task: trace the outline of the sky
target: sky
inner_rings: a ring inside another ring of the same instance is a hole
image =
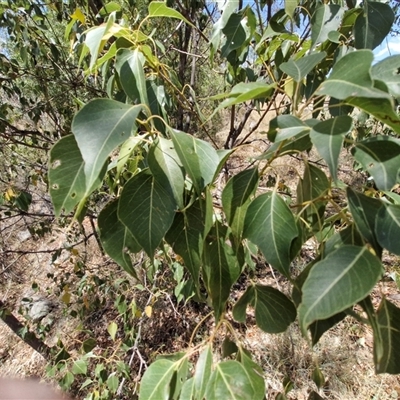
[[[396,55],[400,54],[400,36],[389,36],[381,43],[382,44],[375,49],[374,50],[374,61],[377,62],[391,55]]]

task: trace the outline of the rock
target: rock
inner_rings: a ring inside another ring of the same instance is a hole
[[[17,237],[20,242],[23,242],[27,240],[31,237],[31,234],[29,230],[27,228],[26,230],[18,232]]]

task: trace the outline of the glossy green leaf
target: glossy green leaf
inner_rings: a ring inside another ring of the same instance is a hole
[[[384,3],[373,1],[367,1],[363,3],[363,12],[358,15],[354,25],[354,46],[358,49],[368,48],[372,50],[379,46],[389,33],[393,24],[395,16],[390,5]]]
[[[289,208],[282,198],[276,192],[263,194],[257,197],[248,207],[245,219],[243,236],[251,241],[258,246],[263,253],[268,263],[283,274],[288,277],[290,276],[291,249],[292,241],[298,237],[298,229],[293,215]]]
[[[302,121],[297,117],[290,115],[280,115],[271,120],[269,129],[268,134],[268,139],[273,142],[278,143],[284,140],[291,139],[303,132],[309,132],[310,128],[307,124]]]
[[[384,82],[388,88],[390,93],[395,97],[400,97],[400,75],[398,71],[400,67],[400,55],[394,55],[384,59],[372,66],[371,73],[373,80],[380,80]]]
[[[84,168],[86,179],[86,188],[91,188],[97,179],[108,157],[113,150],[128,139],[136,129],[136,119],[142,110],[142,106],[131,106],[113,100],[105,99],[95,99],[86,104],[76,115],[72,123],[72,130],[85,163]]]
[[[383,205],[379,211],[375,210],[376,219],[376,223],[375,234],[380,245],[395,254],[400,255],[400,205],[389,204],[383,203]]]
[[[234,250],[227,242],[227,235],[226,228],[217,222],[213,228],[206,237],[204,246],[203,271],[205,278],[205,284],[213,306],[216,320],[219,321],[225,309],[226,303],[229,297],[231,287],[240,275],[241,271],[237,255]]]
[[[119,76],[122,88],[130,99],[147,105],[149,102],[147,96],[146,80],[144,72],[145,57],[137,48],[133,50],[127,49],[120,49],[117,53],[115,61],[115,67]]]
[[[181,162],[192,181],[197,193],[200,194],[206,185],[210,184],[219,165],[219,157],[217,152],[210,144],[191,135],[177,131],[173,131],[171,134],[175,149],[181,161]]]
[[[121,11],[121,5],[113,1],[106,3],[100,10],[98,14],[102,17],[104,17],[115,11]]]
[[[237,356],[237,360],[241,363],[250,374],[253,384],[257,391],[254,395],[255,399],[259,397],[265,399],[265,389],[264,372],[262,368],[256,363],[252,360],[251,356],[247,350],[242,347],[239,347]]]
[[[400,182],[400,140],[389,136],[381,136],[372,137],[356,143],[356,146],[351,150],[356,160],[361,163],[364,168],[373,178],[378,189],[383,190],[390,191],[396,183]]]
[[[366,297],[380,278],[383,271],[382,266],[378,258],[371,254],[366,247],[359,247],[346,245],[329,254],[322,260],[316,263],[310,271],[302,287],[302,301],[298,309],[302,330],[305,331],[308,326],[315,321],[326,319],[344,310]]]
[[[255,309],[255,315],[257,326],[267,333],[279,333],[284,332],[295,319],[296,317],[296,309],[292,301],[287,298],[283,293],[276,289],[270,286],[254,285],[254,300],[252,304]]]
[[[310,133],[310,137],[318,152],[328,165],[332,177],[336,182],[337,176],[337,171],[339,155],[344,141],[344,136],[352,129],[352,119],[348,116],[338,116],[338,117],[319,122],[318,124],[314,125]]]
[[[76,205],[86,196],[86,187],[84,171],[84,163],[79,148],[73,135],[69,135],[64,137],[56,143],[50,151],[49,168],[48,177],[49,175],[49,189],[56,216],[59,216],[63,210],[66,214],[73,210]]]
[[[315,94],[320,95],[328,95],[341,100],[357,97],[366,98],[390,99],[390,95],[380,90],[375,88],[371,76],[371,66],[373,59],[373,53],[369,50],[358,50],[346,54],[335,63],[329,76],[321,85]],[[357,64],[357,68],[353,67]]]
[[[72,366],[72,373],[75,375],[80,375],[78,374],[86,375],[87,371],[87,361],[81,359],[75,361]]]
[[[245,20],[241,14],[234,13],[230,15],[230,16],[225,26],[222,30],[226,37],[225,43],[222,47],[221,52],[221,57],[226,57],[233,51],[240,48],[246,40],[247,35],[246,32]]]
[[[158,359],[149,366],[142,378],[140,387],[139,400],[171,400],[172,391],[171,382],[176,374],[179,367],[179,361],[175,362],[167,359]]]
[[[151,17],[160,17],[173,18],[178,19],[188,24],[193,26],[181,13],[174,9],[167,6],[165,1],[151,1],[148,8],[148,12],[149,12],[148,16]]]
[[[208,400],[219,400],[223,399],[236,400],[246,400],[250,399],[255,400],[262,400],[265,396],[264,382],[261,384],[260,380],[256,378],[257,375],[255,371],[247,370],[241,362],[229,360],[217,364],[208,383],[205,398]]]
[[[197,289],[199,289],[199,275],[202,262],[201,259],[203,252],[204,240],[207,233],[206,228],[206,201],[198,200],[190,207],[183,212],[178,212],[170,229],[167,233],[165,238],[172,247],[175,253],[182,257],[186,267],[189,271],[195,283]]]
[[[400,330],[400,309],[384,298],[383,298],[377,313],[376,320],[378,332],[374,332],[374,349],[376,373],[381,373],[400,374],[400,342],[399,338]]]
[[[106,253],[132,276],[137,277],[136,271],[133,267],[128,251],[134,253],[139,252],[141,248],[134,239],[127,228],[119,219],[117,214],[118,208],[118,199],[109,203],[100,213],[98,217],[98,226],[102,245]]]
[[[383,206],[383,204],[381,200],[369,197],[365,195],[355,191],[349,187],[347,189],[347,195],[349,208],[358,229],[358,230],[367,242],[371,244],[378,256],[381,256],[382,250],[377,238],[377,226],[378,222],[377,215]]]
[[[311,22],[311,35],[312,47],[315,47],[316,44],[323,42],[328,39],[328,36],[331,31],[337,31],[341,24],[344,11],[344,9],[338,5],[331,4],[329,5],[325,4],[317,7],[312,17]]]
[[[194,377],[194,384],[196,392],[196,399],[203,399],[205,395],[206,388],[211,375],[212,358],[213,358],[212,352],[209,344],[201,353],[197,362],[196,365]]]
[[[254,193],[257,187],[259,177],[257,168],[254,168],[245,170],[232,177],[227,183],[222,193],[222,204],[228,223],[232,230],[232,233],[240,240],[243,230],[244,220],[250,199],[250,198]]]
[[[184,182],[184,172],[179,158],[174,148],[172,141],[159,137],[150,147],[148,155],[148,164],[153,176],[161,186],[166,185],[172,189],[174,198],[180,210],[184,208],[183,200]]]
[[[149,172],[148,170],[145,170],[132,177],[125,185],[120,197],[118,211],[118,216],[121,221],[128,229],[134,238],[145,251],[151,257],[172,224],[175,215],[176,203],[173,198],[172,191],[168,191],[165,186],[159,184]]]
[[[289,76],[293,78],[297,82],[301,82],[313,69],[313,68],[325,58],[327,54],[323,50],[321,52],[310,54],[303,57],[297,60],[290,60],[282,64],[278,67]]]

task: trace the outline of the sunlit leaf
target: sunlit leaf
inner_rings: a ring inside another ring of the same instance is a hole
[[[245,41],[247,36],[245,28],[246,29],[243,18],[242,14],[233,13],[230,17],[222,31],[226,36],[226,41],[221,50],[221,57],[227,57],[232,51],[241,47]]]
[[[255,377],[255,372],[247,370],[244,365],[236,361],[229,360],[217,364],[208,383],[205,398],[211,400],[223,399],[236,400],[246,400],[250,399],[255,400],[262,400],[265,396],[264,382],[261,384],[260,380]]]
[[[373,137],[357,142],[355,147],[351,150],[356,160],[361,163],[364,168],[373,178],[378,189],[383,190],[390,191],[397,182],[400,182],[400,140],[389,136],[378,135],[380,136]]]
[[[278,143],[284,140],[291,139],[295,137],[301,133],[306,131],[309,132],[311,128],[305,123],[298,118],[294,116],[290,115],[280,115],[273,119],[270,123],[270,127],[268,133],[268,139],[273,142]]]
[[[317,44],[323,42],[328,39],[328,36],[331,31],[337,31],[342,21],[344,9],[338,5],[331,4],[329,5],[325,4],[316,8],[311,20],[311,39],[313,47]]]
[[[215,149],[210,144],[191,135],[177,131],[173,131],[171,134],[175,149],[187,173],[192,180],[197,193],[200,194],[206,185],[208,185],[212,180],[216,170],[219,165],[219,157]]]
[[[291,261],[291,245],[293,241],[298,235],[298,229],[293,215],[289,208],[282,198],[276,192],[263,194],[257,197],[248,207],[245,219],[243,236],[247,238],[259,247],[263,253],[268,263],[288,277],[290,276],[289,266]]]
[[[381,80],[385,83],[389,90],[391,94],[395,97],[400,97],[400,76],[399,72],[400,64],[400,55],[393,55],[382,60],[372,66],[371,73],[373,79]]]
[[[371,254],[366,247],[359,247],[346,245],[327,255],[327,257],[315,264],[310,271],[306,280],[302,287],[302,301],[298,310],[303,332],[313,321],[326,319],[344,310],[366,297],[372,289],[381,276],[383,271],[382,266],[378,258]]]
[[[210,346],[207,346],[201,353],[197,362],[194,377],[194,384],[196,392],[196,398],[203,399],[204,397],[208,382],[210,378],[211,373],[212,359],[212,354]]]
[[[136,119],[142,110],[142,106],[132,106],[108,99],[95,99],[86,104],[75,116],[72,125],[72,130],[85,163],[84,168],[86,179],[86,188],[91,188],[98,178],[102,168],[109,155],[114,149],[128,139],[136,129]]]
[[[148,170],[144,170],[131,178],[125,185],[120,197],[118,211],[118,217],[128,229],[135,239],[151,258],[153,253],[172,224],[175,215],[176,203],[173,198],[172,191],[168,191],[165,186],[159,184],[149,172]]]
[[[148,104],[146,81],[144,70],[145,59],[143,54],[137,49],[132,50],[128,49],[120,49],[117,53],[115,63],[115,67],[118,73],[122,87],[127,95],[134,101],[138,101],[143,104]]]
[[[107,326],[107,330],[110,335],[112,340],[114,341],[115,339],[116,334],[118,329],[118,325],[114,322],[112,322]]]
[[[149,4],[148,10],[149,14],[149,17],[162,17],[173,18],[178,19],[188,24],[193,26],[181,13],[174,9],[167,6],[165,1],[151,1]]]
[[[325,58],[327,54],[323,50],[321,52],[310,54],[303,57],[297,60],[289,60],[288,62],[282,63],[279,67],[281,70],[291,77],[297,82],[301,81],[311,72],[313,68]]]
[[[172,190],[174,198],[179,208],[183,210],[184,172],[180,160],[174,148],[172,141],[160,137],[150,147],[148,155],[148,161],[149,167],[154,177],[160,185],[168,185]]]
[[[332,177],[335,181],[337,178],[337,174],[338,160],[344,139],[344,136],[351,130],[352,124],[352,119],[348,116],[341,116],[323,121],[313,126],[310,133],[310,137],[318,152],[328,165]]]
[[[86,184],[84,172],[84,163],[79,148],[73,135],[68,135],[57,142],[50,151],[49,168],[49,189],[56,216],[59,216],[64,209],[64,213],[68,213],[86,196]]]

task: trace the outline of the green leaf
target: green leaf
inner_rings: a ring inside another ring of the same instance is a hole
[[[196,399],[195,395],[196,391],[195,392],[194,377],[187,379],[183,385],[182,388],[180,395],[179,400],[191,400]]]
[[[97,343],[95,339],[93,338],[88,338],[90,339],[86,339],[82,344],[82,349],[84,353],[88,353],[94,349],[96,347]]]
[[[354,25],[354,44],[355,48],[360,49],[366,48],[372,50],[379,46],[389,33],[395,18],[394,12],[393,12],[391,7],[387,4],[373,1],[367,1],[363,3],[364,11],[358,15]]]
[[[192,23],[191,23],[180,13],[174,9],[167,6],[165,1],[151,1],[148,8],[148,16],[151,17],[162,17],[173,18],[178,19],[194,27]]]
[[[210,378],[211,373],[212,359],[212,352],[209,344],[201,353],[197,362],[196,365],[194,377],[194,384],[196,392],[196,398],[203,399],[205,395],[206,388]]]
[[[356,143],[356,146],[351,150],[356,160],[361,163],[364,168],[373,178],[378,189],[383,190],[390,191],[397,182],[400,182],[400,140],[389,136],[378,135]]]
[[[296,8],[297,8],[299,1],[297,0],[285,0],[285,11],[287,15],[291,18],[293,18],[294,13]]]
[[[115,338],[115,337],[118,330],[118,326],[115,322],[111,322],[107,327],[107,330],[111,337],[114,342]]]
[[[233,51],[242,47],[246,40],[247,35],[246,30],[245,20],[241,14],[234,13],[230,15],[230,16],[225,26],[221,31],[226,35],[226,39],[225,43],[222,47],[221,52],[221,56],[225,58]]]
[[[398,115],[394,108],[392,99],[391,97],[387,98],[370,98],[354,97],[350,97],[345,100],[346,103],[359,108],[367,113],[371,114],[377,119],[392,128],[396,133],[400,134],[400,120]]]
[[[400,343],[399,339],[400,329],[400,309],[390,302],[383,298],[378,310],[376,318],[377,322],[378,331],[379,332],[374,332],[374,349],[376,373],[381,373],[400,374]],[[382,351],[377,351],[380,344]],[[375,336],[378,333],[378,338]]]
[[[126,94],[134,101],[138,101],[143,104],[148,104],[149,102],[147,96],[146,80],[144,72],[145,57],[137,48],[133,50],[127,49],[120,49],[117,53],[115,61],[115,67],[119,76],[121,85]]]
[[[313,346],[317,344],[322,335],[334,326],[345,318],[347,314],[343,312],[334,315],[326,319],[314,321],[309,327],[310,332]]]
[[[214,176],[215,172],[219,165],[219,156],[215,149],[208,143],[202,140],[196,138],[191,135],[177,131],[173,131],[171,134],[175,149],[187,173],[191,179],[198,195],[201,193],[205,186],[211,183]]]
[[[289,208],[281,197],[276,192],[263,194],[259,196],[249,205],[245,219],[243,236],[251,241],[258,246],[263,253],[268,263],[281,272],[285,276],[290,277],[291,247],[293,240],[298,237],[298,229],[293,215]]]
[[[109,376],[106,382],[107,386],[111,393],[116,393],[117,390],[119,385],[119,380],[115,373]]]
[[[355,225],[356,224],[352,224],[343,229],[337,232],[326,241],[324,247],[324,256],[344,245],[348,245],[363,246],[364,242],[358,230]]]
[[[325,160],[328,165],[332,177],[336,182],[337,178],[337,171],[339,155],[341,150],[345,135],[351,130],[352,124],[352,118],[348,116],[341,116],[320,122],[312,127],[310,134],[311,141],[312,141],[321,157]]]
[[[182,257],[186,267],[189,271],[195,283],[197,291],[199,288],[199,280],[200,268],[202,263],[201,259],[203,252],[204,238],[207,233],[206,228],[206,203],[202,200],[198,200],[190,207],[183,212],[178,212],[170,229],[167,233],[165,238],[172,247],[175,253]]]
[[[64,137],[56,143],[50,151],[49,168],[49,189],[56,216],[59,216],[63,210],[66,214],[73,210],[76,205],[86,196],[86,188],[84,170],[84,163],[79,148],[73,135],[69,135]]]
[[[244,365],[237,361],[230,360],[217,364],[208,383],[205,398],[209,400],[227,399],[232,400],[246,400],[250,399],[255,400],[262,400],[265,396],[264,382],[261,384],[260,380],[256,378],[257,374],[251,370],[247,370]]]
[[[383,203],[383,205],[379,211],[375,210],[376,220],[376,224],[375,233],[378,241],[380,245],[395,254],[400,255],[400,205],[396,205]]]
[[[248,304],[252,304],[254,302],[255,292],[254,286],[249,286],[244,293],[236,303],[233,308],[233,311],[232,311],[234,319],[239,322],[244,323],[245,323],[246,319],[246,311]]]
[[[99,15],[102,17],[105,17],[111,13],[115,11],[121,11],[121,5],[115,2],[112,1],[108,3],[104,5],[105,6],[101,8],[98,14]]]
[[[119,219],[117,214],[118,210],[118,200],[115,200],[106,205],[106,206],[100,213],[98,217],[98,224],[100,235],[100,239],[103,247],[107,254],[131,275],[137,278],[136,272],[132,265],[131,259],[127,251],[134,253],[140,252],[141,248],[132,236],[127,228]]]
[[[166,190],[165,186],[159,184],[149,172],[148,170],[144,170],[131,178],[125,185],[120,198],[118,212],[118,217],[128,229],[138,243],[146,252],[151,257],[172,224],[175,214],[176,204],[171,190]]]
[[[18,196],[14,199],[14,203],[16,207],[23,211],[27,212],[32,202],[32,195],[29,193],[25,191],[21,191]]]
[[[83,374],[81,375],[86,375],[87,373],[87,361],[80,359],[82,360],[76,360],[73,364],[72,368],[72,372],[74,375]]]
[[[113,100],[105,99],[95,99],[86,104],[75,116],[72,125],[72,130],[85,163],[84,168],[86,179],[86,189],[91,188],[98,178],[105,162],[112,151],[126,140],[137,130],[136,119],[142,110],[142,106],[131,106]]]
[[[172,141],[159,137],[150,147],[148,155],[148,164],[153,176],[157,180],[160,185],[165,185],[172,189],[173,195],[179,209],[183,209],[184,207],[183,201],[184,181],[184,172],[179,158],[176,152]]]
[[[371,73],[373,80],[380,80],[384,82],[388,88],[390,93],[395,97],[400,97],[400,76],[398,72],[400,65],[400,55],[395,55],[388,57],[372,66]]]
[[[228,224],[231,228],[234,235],[240,240],[242,235],[245,215],[250,201],[250,198],[254,193],[257,187],[259,177],[257,168],[254,168],[245,170],[232,177],[227,183],[222,193],[222,203]]]
[[[264,83],[260,82],[241,82],[232,88],[231,92],[217,96],[212,97],[209,99],[217,99],[223,97],[227,97],[217,108],[212,115],[214,115],[224,108],[225,108],[248,101],[258,99],[265,99],[269,98],[272,94],[277,84],[272,84],[268,85]]]
[[[283,293],[276,289],[270,286],[254,285],[254,299],[253,303],[255,310],[255,315],[257,326],[267,333],[280,333],[285,331],[288,327],[296,319],[296,309],[292,301],[287,298]]]
[[[204,249],[204,259],[203,270],[205,277],[205,282],[214,310],[216,321],[219,321],[225,309],[226,302],[229,297],[231,286],[237,279],[242,271],[239,265],[237,255],[233,248],[226,243],[227,239],[227,235],[226,228],[217,222],[214,228],[210,231],[205,240]]]
[[[312,71],[315,66],[319,63],[326,57],[327,53],[323,51],[311,54],[310,54],[303,57],[297,60],[290,60],[282,64],[278,67],[289,76],[293,78],[296,82],[300,82]]]
[[[177,363],[166,359],[158,359],[149,366],[142,378],[140,387],[139,400],[170,400],[171,382],[178,367]]]
[[[285,140],[293,138],[305,131],[310,132],[310,127],[305,123],[298,118],[294,116],[290,115],[280,115],[271,120],[268,133],[268,139],[273,142],[278,143]]]
[[[327,193],[330,187],[330,184],[324,172],[319,168],[306,162],[303,179],[299,180],[297,191],[299,208],[298,209],[304,221],[306,221],[311,229],[311,232],[318,232],[322,230],[325,208],[327,201],[324,197]]]
[[[379,257],[382,255],[382,249],[377,239],[377,226],[378,222],[377,213],[379,216],[379,212],[383,205],[382,200],[375,199],[359,193],[348,187],[347,190],[347,194],[349,209],[357,226],[358,230],[368,243],[370,243]]]
[[[312,49],[317,44],[323,42],[328,39],[328,36],[331,31],[337,31],[340,26],[344,12],[344,9],[338,5],[334,5],[322,5],[316,8],[311,20],[311,35]]]
[[[357,97],[366,98],[390,99],[390,94],[375,88],[371,76],[371,65],[374,57],[371,50],[358,50],[346,54],[335,63],[329,76],[321,85],[315,94],[320,95],[325,94],[341,100]],[[357,68],[353,67],[357,64]]]
[[[312,323],[317,320],[326,319],[346,309],[364,298],[370,292],[381,276],[383,271],[382,266],[378,258],[371,254],[366,247],[359,247],[346,245],[327,255],[327,257],[315,264],[310,271],[306,280],[302,287],[302,301],[299,307],[299,316],[302,329],[305,333],[306,328]]]

